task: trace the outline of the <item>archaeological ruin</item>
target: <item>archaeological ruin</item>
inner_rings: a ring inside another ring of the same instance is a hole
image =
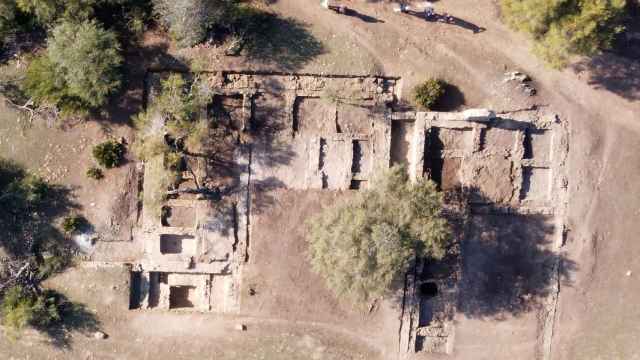
[[[222,200],[185,192],[174,193],[163,205],[162,214],[144,209],[134,238],[144,249],[144,256],[131,265],[132,275],[131,308],[145,310],[190,310],[232,313],[241,311],[242,269],[251,253],[252,217],[262,206],[254,196],[256,192],[275,188],[298,190],[355,191],[368,188],[376,169],[404,163],[411,178],[430,178],[444,191],[459,191],[465,193],[466,217],[455,226],[458,249],[445,266],[420,262],[407,275],[401,312],[399,350],[403,353],[427,352],[450,353],[455,345],[455,327],[459,314],[479,316],[492,309],[481,309],[460,299],[464,294],[484,292],[493,285],[504,296],[526,297],[535,291],[526,284],[507,284],[520,289],[517,293],[473,276],[473,268],[501,258],[500,248],[539,233],[544,241],[534,245],[536,252],[556,252],[563,241],[568,181],[565,172],[568,150],[568,124],[554,114],[541,107],[502,113],[479,109],[456,112],[397,111],[395,105],[401,97],[401,79],[390,77],[241,73],[221,71],[203,74],[214,93],[208,108],[201,111],[241,132],[252,133],[256,136],[238,139],[236,150],[228,158],[228,171],[223,182],[212,184],[222,195]],[[189,158],[193,172],[183,172],[180,186],[189,187],[194,183],[207,185],[220,165],[195,156]],[[144,166],[143,196],[153,196],[144,190],[152,185],[155,163],[147,162]],[[149,73],[147,94],[153,94],[159,80],[167,73]],[[533,254],[530,266],[543,265],[553,272],[558,265],[541,258],[539,262]],[[539,300],[544,306],[554,302],[553,290]],[[483,257],[473,254],[489,246],[495,251]],[[527,245],[519,244],[523,257],[532,250]],[[500,307],[500,299],[495,297],[495,307]],[[523,275],[506,273],[505,277]],[[543,286],[554,286],[552,280]]]

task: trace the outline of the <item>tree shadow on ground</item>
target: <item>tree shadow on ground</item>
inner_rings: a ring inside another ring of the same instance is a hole
[[[57,306],[60,317],[59,321],[46,325],[35,326],[36,329],[47,336],[50,340],[52,345],[59,348],[69,348],[72,344],[72,338],[69,334],[73,331],[78,331],[86,336],[90,336],[100,329],[101,324],[95,315],[83,304],[72,302],[64,295],[58,292],[51,290],[45,290],[43,295],[49,298],[53,298]]]
[[[612,49],[593,57],[584,59],[571,65],[572,70],[578,73],[584,72],[588,74],[587,82],[595,88],[608,90],[628,100],[640,100],[640,4],[633,2],[627,2],[627,9],[626,30],[618,35],[615,40]]]
[[[63,217],[74,211],[79,210],[80,206],[73,200],[72,189],[62,186],[49,184],[30,174],[19,165],[10,161],[0,159],[0,246],[6,255],[0,268],[0,295],[9,288],[18,285],[26,289],[31,293],[43,296],[47,305],[54,305],[60,318],[44,323],[34,322],[32,326],[49,337],[54,346],[62,347],[70,345],[70,338],[67,333],[71,330],[96,331],[99,323],[93,314],[83,305],[71,302],[65,296],[54,291],[41,289],[41,282],[58,272],[71,265],[75,247],[67,235],[62,233],[55,225]],[[86,221],[80,221],[79,231],[90,231],[91,225]],[[50,318],[51,314],[48,309],[43,309],[48,313],[43,317]]]
[[[11,60],[23,54],[32,53],[45,45],[46,41],[46,33],[43,29],[35,28],[28,32],[17,32],[13,34],[7,35],[4,41],[0,42],[0,66]]]
[[[546,298],[555,293],[560,285],[571,285],[570,276],[578,267],[554,246],[556,231],[553,216],[534,214],[515,214],[511,210],[495,204],[477,189],[454,189],[446,192],[445,216],[449,219],[455,240],[445,257],[438,261],[425,259],[425,263],[420,272],[416,273],[415,300],[419,306],[422,327],[427,325],[432,318],[452,320],[455,315],[451,309],[469,318],[489,318],[501,320],[509,316],[516,316],[541,308]],[[434,297],[421,291],[421,285],[428,282],[435,283],[445,287]],[[448,291],[457,289],[455,297],[447,297]]]
[[[457,311],[470,318],[478,318],[491,317],[499,319],[509,315],[516,316],[540,308],[547,297],[557,291],[560,285],[570,285],[570,274],[576,270],[577,265],[558,250],[555,237],[558,233],[553,216],[538,214],[515,214],[510,207],[493,204],[492,200],[477,188],[467,189],[465,197],[470,205],[467,220],[464,225],[463,236],[460,240],[460,273]]]
[[[289,119],[284,94],[280,92],[285,86],[276,79],[271,79],[264,85],[264,92],[257,94],[254,98],[253,114],[251,121],[249,133],[252,139],[252,163],[256,163],[261,166],[271,168],[289,164],[296,155],[291,146],[291,137]]]
[[[433,111],[453,111],[460,110],[461,107],[465,105],[466,102],[464,94],[462,92],[457,86],[450,83],[446,82],[444,86],[444,94],[437,102],[433,107]]]
[[[630,58],[611,53],[604,53],[592,58],[586,59],[572,65],[571,67],[576,73],[585,72],[589,74],[587,83],[597,89],[604,89],[612,92],[628,100],[640,100],[640,59],[636,58]]]
[[[73,211],[79,210],[80,206],[73,199],[73,189],[61,185],[49,184],[38,179],[29,174],[18,164],[0,159],[1,164],[0,169],[0,245],[8,255],[15,257],[22,257],[45,251],[49,251],[58,246],[67,246],[64,235],[54,225],[59,219]]]
[[[149,45],[131,45],[124,52],[124,63],[127,65],[122,68],[122,85],[119,92],[111,97],[111,101],[107,104],[101,113],[96,115],[97,120],[101,121],[108,130],[109,125],[123,125],[132,126],[132,117],[146,107],[146,83],[148,71],[167,71],[184,72],[189,71],[189,66],[186,61],[169,53],[169,42],[163,42]]]
[[[269,173],[271,169],[276,168],[290,164],[296,154],[291,144],[292,139],[288,122],[289,117],[286,111],[286,103],[283,92],[285,86],[275,78],[265,82],[264,91],[254,97],[254,109],[249,132],[251,139],[251,161],[253,169],[261,169],[263,173]],[[261,179],[251,179],[250,191],[252,196],[251,205],[251,212],[255,214],[261,214],[274,205],[276,200],[273,194],[274,190],[285,188],[285,184],[275,176],[268,176]]]
[[[324,53],[324,48],[321,42],[315,38],[313,34],[308,31],[305,24],[293,18],[283,18],[271,13],[255,11],[244,20],[247,25],[245,29],[241,31],[244,41],[243,52],[250,61],[255,62],[275,65],[286,71],[294,71],[299,69],[314,58]]]

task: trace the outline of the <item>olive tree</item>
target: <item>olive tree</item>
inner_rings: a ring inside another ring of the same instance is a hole
[[[436,189],[435,184],[427,180],[420,180],[414,183],[409,181],[404,168],[396,166],[381,174],[374,182],[372,189],[359,192],[346,202],[325,209],[310,222],[309,255],[313,269],[325,279],[329,287],[339,296],[358,301],[370,300],[387,294],[398,277],[406,271],[411,261],[417,257],[426,257],[438,260],[445,255],[450,236],[448,222],[441,216],[442,196]]]
[[[223,21],[229,10],[237,1],[233,0],[153,0],[154,10],[163,25],[168,28],[170,34],[177,42],[179,46],[184,47],[194,46],[205,39],[209,29]]]
[[[93,107],[97,107],[103,105],[111,94],[120,87],[120,66],[123,62],[120,52],[120,47],[115,33],[104,29],[93,21],[86,21],[78,24],[71,22],[64,22],[54,28],[52,32],[52,36],[48,42],[48,55],[50,59],[57,67],[65,81],[70,95],[78,97]]]
[[[622,24],[624,20],[626,0],[567,0],[563,1],[549,0],[501,0],[501,9],[506,22],[515,29],[530,34],[536,43],[534,48],[536,52],[553,67],[562,67],[569,61],[572,55],[582,55],[591,56],[612,46],[615,36],[623,30]]]
[[[27,70],[24,85],[25,92],[37,103],[44,103],[56,106],[71,113],[86,112],[92,109],[96,109],[105,104],[113,93],[119,89],[121,80],[120,66],[122,62],[119,45],[115,33],[104,29],[91,20],[79,23],[64,21],[54,28],[48,41],[47,51],[32,61]]]

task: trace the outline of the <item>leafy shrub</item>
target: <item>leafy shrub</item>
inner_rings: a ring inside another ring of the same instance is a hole
[[[626,0],[569,0],[563,1],[541,0],[501,0],[501,9],[506,22],[513,28],[531,35],[536,43],[533,50],[552,66],[558,68],[564,66],[570,59],[574,54],[590,56],[612,46],[615,36],[623,30],[622,24],[624,20]]]
[[[95,180],[99,180],[103,178],[104,178],[104,176],[103,172],[100,168],[96,167],[92,167],[87,170],[86,175],[87,177]]]
[[[163,25],[168,28],[170,34],[180,47],[188,47],[202,42],[206,37],[208,30],[214,26],[220,24],[225,18],[229,10],[238,1],[232,0],[153,0],[154,10]]]
[[[45,327],[53,323],[61,320],[56,299],[52,292],[46,291],[40,294],[36,294],[25,289],[21,286],[17,285],[8,289],[5,294],[1,306],[2,322],[9,332],[14,332],[22,330],[25,326],[30,325],[41,327]]]
[[[64,218],[62,223],[63,229],[66,233],[73,233],[79,230],[85,223],[85,222],[84,218],[78,215],[72,215]]]
[[[125,153],[125,149],[124,145],[114,140],[109,140],[95,146],[92,151],[93,156],[100,165],[106,168],[111,168],[116,167],[120,165],[123,159]]]
[[[429,79],[423,83],[418,85],[414,88],[414,98],[418,106],[425,109],[429,109],[436,104],[439,99],[444,95],[445,91],[445,84],[442,80],[436,79]]]
[[[369,300],[386,294],[392,287],[393,282],[404,272],[412,258],[426,256],[437,259],[443,257],[450,238],[447,221],[441,217],[442,195],[436,189],[434,183],[426,180],[411,184],[403,168],[397,166],[388,170],[374,182],[374,186],[371,190],[361,191],[346,203],[328,208],[311,221],[309,242],[311,263],[314,270],[325,278],[329,287],[339,296],[343,296],[355,300]]]

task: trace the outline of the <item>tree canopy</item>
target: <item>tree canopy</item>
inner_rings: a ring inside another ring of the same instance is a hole
[[[419,107],[426,109],[431,109],[442,97],[445,93],[445,81],[438,79],[432,78],[422,83],[417,85],[414,89],[414,98]]]
[[[569,61],[572,55],[583,55],[590,56],[611,47],[616,35],[622,31],[626,5],[626,0],[501,0],[501,6],[504,17],[508,24],[515,29],[530,34],[536,42],[534,49],[544,60],[554,67],[562,67]]]
[[[402,167],[396,166],[383,173],[374,183],[371,190],[360,191],[346,202],[326,209],[310,222],[309,253],[313,269],[326,279],[328,285],[338,296],[356,300],[368,300],[382,296],[388,293],[397,277],[406,271],[411,261],[417,257],[441,258],[445,255],[450,236],[448,222],[441,216],[442,196],[431,181],[423,180],[411,183]]]
[[[160,20],[169,30],[170,35],[175,39],[179,46],[184,47],[192,46],[204,40],[209,29],[222,21],[228,13],[229,9],[238,2],[235,0],[153,0],[154,9]]]
[[[120,47],[115,33],[105,30],[96,23],[91,21],[86,21],[81,23],[64,22],[54,28],[52,32],[52,37],[48,43],[48,55],[50,59],[57,67],[67,84],[69,93],[85,101],[92,106],[96,107],[104,104],[108,97],[120,86],[120,76],[119,67],[123,61],[120,52]]]
[[[92,20],[79,23],[64,21],[54,28],[48,42],[47,53],[32,61],[27,71],[25,82],[25,91],[38,102],[44,102],[63,107],[69,107],[78,109],[97,108],[105,104],[109,97],[120,87],[120,66],[122,62],[119,45],[115,33],[105,30]]]

